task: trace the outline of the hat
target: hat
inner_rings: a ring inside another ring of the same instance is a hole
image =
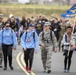
[[[29,27],[34,27],[36,25],[32,24],[29,24]]]
[[[44,26],[51,26],[51,23],[49,22],[45,22]]]
[[[0,14],[0,18],[3,18],[3,14]]]
[[[9,18],[11,18],[15,15],[11,14],[10,13]]]
[[[19,18],[17,16],[16,20],[19,21]]]
[[[67,30],[69,28],[73,28],[71,26],[67,26]]]

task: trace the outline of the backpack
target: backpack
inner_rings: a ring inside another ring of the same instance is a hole
[[[50,38],[52,41],[53,43],[52,36],[52,31],[50,29],[50,37],[52,38]],[[42,32],[42,40],[44,40],[44,32]]]
[[[3,36],[4,30],[2,30],[2,39],[3,41]],[[12,29],[11,28],[11,33],[13,33]],[[13,40],[13,35],[12,38]]]
[[[35,43],[35,32],[33,32],[33,39]],[[28,34],[27,30],[26,32],[25,41],[27,37],[27,32]]]

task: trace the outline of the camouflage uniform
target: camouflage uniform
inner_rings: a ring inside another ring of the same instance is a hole
[[[59,51],[61,48],[61,41],[65,32],[66,32],[66,24],[64,23],[65,24],[61,23],[60,26],[61,24],[61,28],[60,35],[58,43],[59,43]]]
[[[45,46],[45,47],[44,49],[41,45],[40,47],[41,51],[41,55],[43,66],[43,68],[47,70],[51,70],[51,59],[53,48],[57,48],[58,46],[57,47],[57,42],[56,38],[54,34],[54,32],[52,32],[52,38],[51,40],[50,33],[50,29],[48,32],[44,31],[42,32],[40,33],[39,38],[40,45],[44,44]],[[44,39],[43,41],[42,36],[43,32],[44,32]],[[48,39],[48,43],[47,41]]]
[[[72,36],[71,46],[72,45],[76,45],[76,31]]]
[[[0,43],[0,68],[2,68],[2,48]],[[4,26],[4,22],[0,22],[0,32]],[[3,14],[0,14],[0,18],[3,18]]]
[[[0,44],[0,69],[2,66],[2,49]]]

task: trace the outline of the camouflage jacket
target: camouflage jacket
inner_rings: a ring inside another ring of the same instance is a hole
[[[50,30],[47,32],[45,32],[46,31],[41,32],[39,35],[39,44],[42,45],[43,45],[44,43],[45,47],[53,46],[55,48],[59,47],[58,46],[58,45],[54,32],[52,32],[52,41],[50,35]],[[43,32],[44,32],[44,40],[43,41],[42,36]],[[48,42],[47,43],[47,41],[48,41]]]

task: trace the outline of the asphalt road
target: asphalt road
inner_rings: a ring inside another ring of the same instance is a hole
[[[23,58],[23,54],[21,46],[18,46],[16,51],[13,51],[13,64],[14,70],[12,70],[14,71],[10,70],[9,65],[6,71],[3,70],[3,68],[0,68],[0,75],[49,75],[49,74],[45,73],[43,73],[43,68],[41,58],[41,51],[39,50],[37,54],[34,55],[33,67],[32,70],[33,72],[30,74],[25,70],[25,64]],[[63,53],[61,52],[54,53],[53,51],[52,56],[52,64],[51,62],[52,69],[51,67],[52,72],[50,74],[53,75],[76,75],[76,52],[73,53],[72,62],[70,73],[64,73],[63,70],[63,64],[64,60]]]

